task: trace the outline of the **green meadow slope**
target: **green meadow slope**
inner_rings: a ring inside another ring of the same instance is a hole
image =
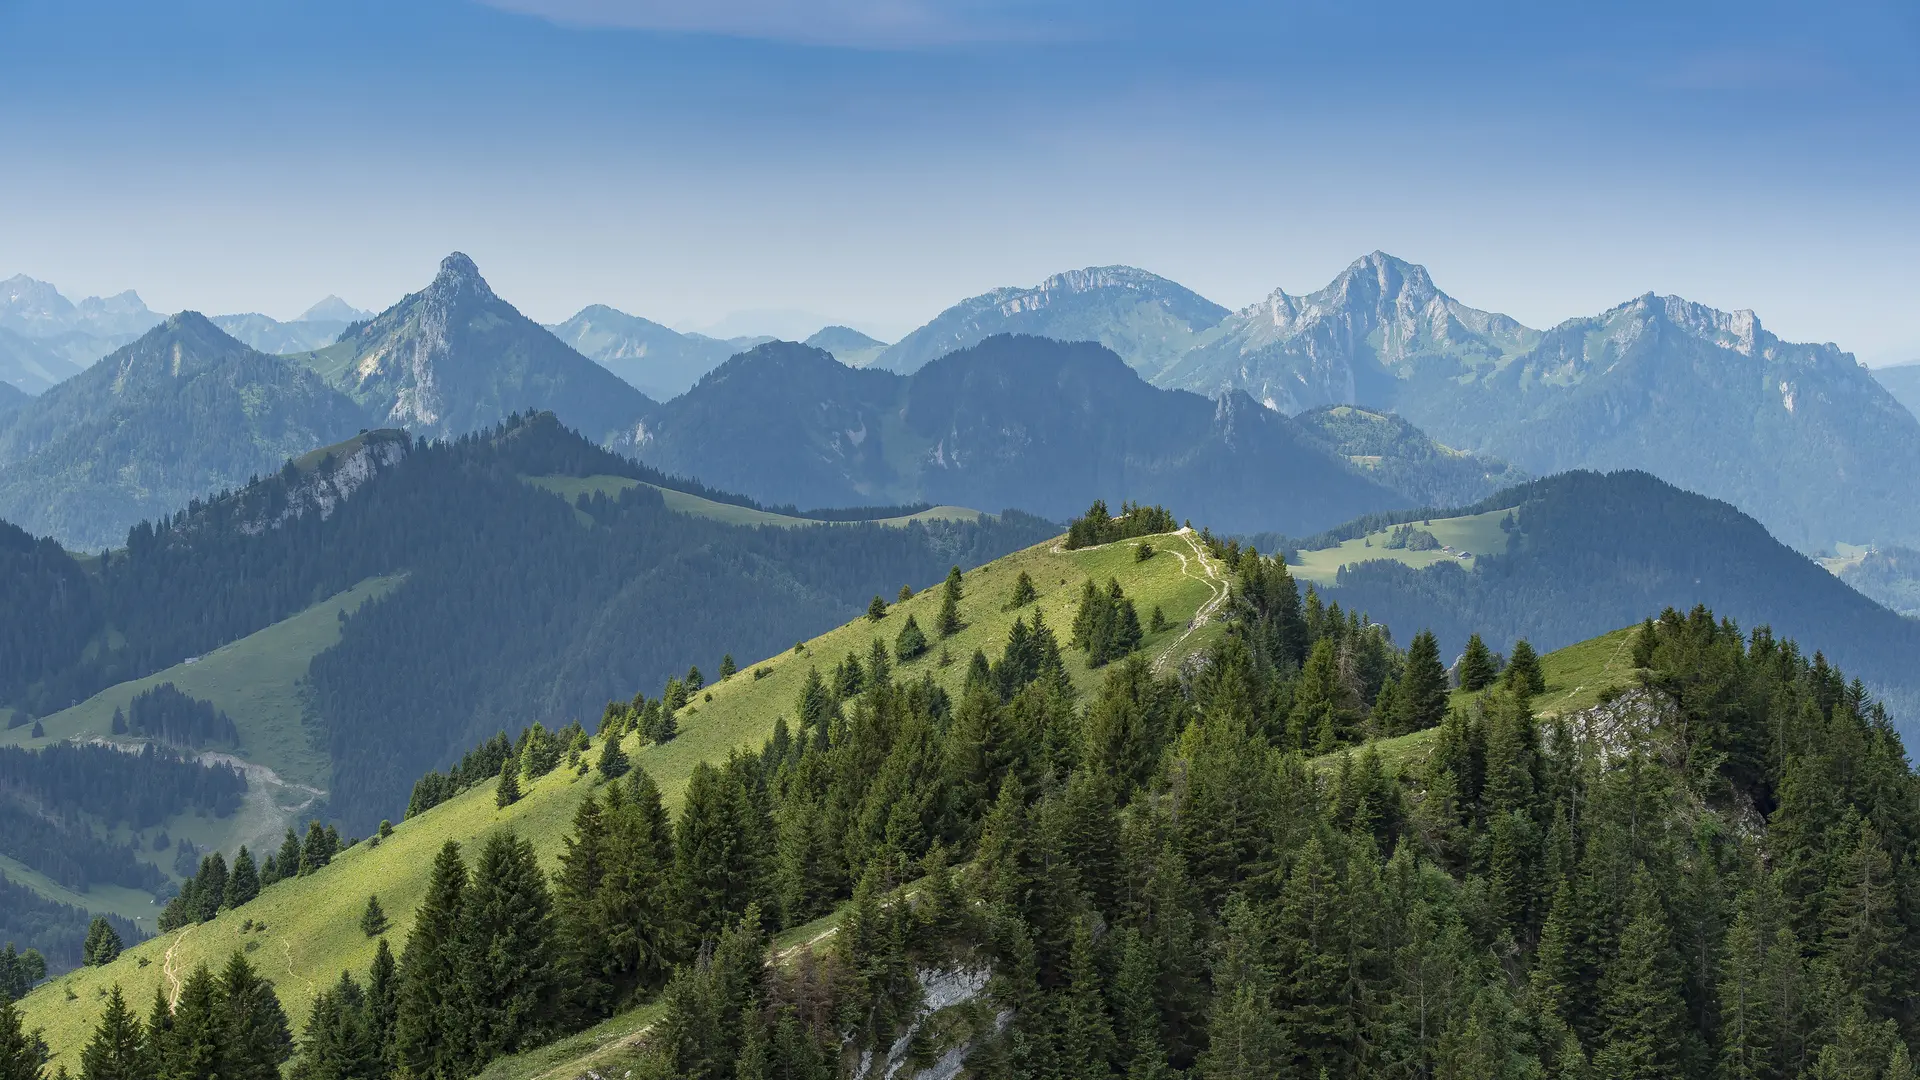
[[[1505,553],[1509,538],[1500,523],[1511,511],[1502,509],[1478,514],[1410,522],[1415,529],[1432,534],[1443,547],[1421,551],[1385,547],[1393,528],[1382,529],[1323,549],[1300,551],[1288,568],[1299,579],[1321,585],[1333,585],[1342,566],[1372,561],[1395,561],[1417,569],[1451,561],[1471,570],[1478,554]]]
[[[130,949],[111,965],[70,972],[36,989],[24,1002],[28,1026],[43,1028],[55,1063],[77,1072],[79,1051],[97,1021],[109,987],[118,982],[132,1002],[150,1002],[157,987],[171,991],[198,964],[216,965],[239,948],[274,980],[296,1029],[303,1024],[315,993],[345,970],[363,971],[376,948],[357,926],[369,895],[377,895],[393,922],[388,934],[397,948],[404,939],[424,890],[433,854],[449,838],[469,847],[498,829],[513,829],[533,842],[551,870],[576,807],[599,779],[563,768],[527,785],[521,801],[496,810],[493,783],[481,785],[399,825],[385,842],[354,844],[318,874],[279,883],[243,908]],[[1225,571],[1190,534],[1146,538],[1158,551],[1144,562],[1136,557],[1137,540],[1070,552],[1046,543],[1015,553],[965,574],[964,629],[896,672],[903,679],[927,675],[957,691],[976,647],[998,656],[1013,622],[1037,609],[1064,638],[1085,580],[1118,579],[1147,622],[1156,606],[1164,612],[1169,628],[1147,636],[1142,647],[1157,664],[1173,664],[1221,631],[1211,619],[1228,595]],[[659,782],[669,808],[677,808],[695,764],[763,743],[781,714],[790,714],[811,666],[828,669],[848,653],[865,653],[875,635],[891,643],[909,614],[931,632],[941,598],[936,583],[915,583],[918,593],[875,623],[863,618],[743,668],[733,678],[710,686],[679,715],[679,736],[665,745],[641,747],[631,737],[626,749]],[[1040,597],[1025,609],[1007,610],[1007,602],[1022,571],[1032,578]],[[1092,689],[1104,674],[1070,662],[1073,681],[1083,691]]]

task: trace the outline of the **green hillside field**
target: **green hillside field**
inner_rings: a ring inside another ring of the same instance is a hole
[[[303,1024],[314,994],[345,970],[364,971],[376,947],[357,927],[369,895],[377,895],[394,922],[388,934],[397,947],[404,939],[424,890],[433,855],[448,838],[470,848],[497,829],[511,828],[532,841],[551,870],[575,809],[599,779],[562,768],[525,786],[524,798],[506,809],[495,809],[494,783],[486,783],[397,826],[385,842],[355,844],[317,874],[276,884],[243,908],[132,948],[110,966],[78,969],[39,987],[23,1001],[28,1026],[43,1028],[55,1063],[78,1072],[78,1052],[97,1021],[108,987],[119,982],[131,1002],[150,1002],[157,986],[171,989],[198,964],[216,965],[240,948],[273,980],[296,1028]],[[998,656],[1013,621],[1037,609],[1064,638],[1084,581],[1118,579],[1147,622],[1155,606],[1164,612],[1170,628],[1147,636],[1142,648],[1163,667],[1212,640],[1221,628],[1208,618],[1227,598],[1226,573],[1191,535],[1172,534],[1069,552],[1044,543],[964,574],[963,630],[897,671],[897,678],[918,678],[924,673],[957,691],[976,647]],[[677,808],[694,766],[765,742],[778,716],[791,713],[810,667],[830,668],[849,652],[865,653],[875,635],[891,643],[909,614],[931,632],[941,599],[937,583],[919,583],[917,594],[875,623],[863,618],[742,669],[730,679],[710,686],[679,715],[679,736],[665,745],[641,747],[630,735],[627,750],[658,781],[669,808]],[[1022,570],[1030,574],[1040,596],[1034,605],[1012,612],[1005,605]],[[1091,691],[1103,676],[1068,657],[1075,687]],[[1151,559],[1137,560],[1135,548],[1144,541],[1158,549]]]
[[[1436,550],[1420,551],[1388,549],[1385,544],[1391,530],[1385,529],[1320,550],[1300,551],[1289,569],[1297,578],[1320,585],[1333,585],[1341,566],[1374,560],[1397,561],[1418,569],[1448,561],[1458,562],[1465,569],[1473,569],[1476,555],[1506,551],[1509,536],[1499,525],[1510,511],[1503,509],[1480,514],[1412,522],[1415,528],[1432,533],[1444,547]]]

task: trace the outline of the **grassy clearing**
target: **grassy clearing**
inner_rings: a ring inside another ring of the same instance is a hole
[[[1632,662],[1632,643],[1638,628],[1628,627],[1549,653],[1541,658],[1547,689],[1532,700],[1536,717],[1565,716],[1598,705],[1605,695],[1638,685]],[[1379,754],[1388,773],[1417,772],[1431,750],[1439,729],[1429,729],[1402,736],[1376,740],[1368,745]],[[1451,696],[1451,708],[1469,707],[1475,695],[1456,689]],[[1338,763],[1338,753],[1317,758],[1316,765],[1328,770]]]
[[[1435,518],[1428,522],[1414,522],[1415,527],[1433,534],[1448,550],[1415,551],[1387,549],[1384,545],[1391,530],[1383,530],[1321,550],[1298,552],[1298,562],[1288,567],[1295,576],[1322,585],[1333,584],[1341,566],[1375,560],[1397,561],[1418,569],[1451,560],[1470,570],[1478,553],[1505,552],[1509,535],[1500,528],[1500,522],[1509,511],[1499,510],[1481,514],[1450,518]],[[1474,553],[1462,557],[1458,552]]]
[[[184,694],[210,702],[232,716],[242,739],[236,755],[275,770],[283,779],[316,787],[325,784],[330,771],[326,750],[313,745],[303,725],[299,686],[313,657],[338,643],[341,635],[340,615],[390,591],[402,580],[401,576],[368,579],[293,616],[199,657],[140,679],[114,685],[69,708],[42,718],[47,737],[33,740],[27,727],[0,733],[0,745],[44,746],[54,741],[111,737],[111,718],[116,709],[125,709],[135,695],[164,683],[172,682]]]
[[[435,851],[450,838],[470,850],[496,829],[510,828],[533,842],[551,871],[578,803],[597,786],[594,774],[582,777],[564,768],[526,785],[523,800],[503,810],[494,807],[494,783],[485,784],[399,826],[379,846],[355,845],[314,876],[278,883],[242,909],[130,949],[115,964],[68,973],[35,990],[23,1003],[29,1027],[42,1027],[56,1063],[78,1073],[78,1053],[96,1023],[109,987],[118,982],[133,1002],[150,1001],[157,987],[203,963],[216,966],[236,949],[244,950],[276,985],[296,1029],[303,1025],[315,993],[347,970],[363,973],[376,948],[357,926],[368,896],[376,894],[394,922],[388,934],[398,948],[412,923]],[[975,647],[997,656],[1013,621],[1037,609],[1064,638],[1084,580],[1117,578],[1138,606],[1144,624],[1159,605],[1172,627],[1146,638],[1147,655],[1166,662],[1203,645],[1219,630],[1211,623],[1190,631],[1185,624],[1223,594],[1218,569],[1187,537],[1149,537],[1159,553],[1137,562],[1135,540],[1071,553],[1040,544],[965,574],[964,630],[898,671],[901,678],[919,678],[923,672],[957,690]],[[914,583],[919,592],[876,623],[863,618],[742,670],[727,681],[711,686],[680,714],[680,736],[664,746],[627,745],[635,763],[653,773],[670,808],[677,808],[695,764],[763,743],[779,715],[790,713],[810,667],[828,668],[849,652],[865,653],[874,635],[891,643],[909,613],[931,634],[940,601],[938,583]],[[1021,571],[1031,575],[1040,598],[1019,612],[1004,609]],[[1083,691],[1094,688],[1104,674],[1086,669],[1080,653],[1068,653],[1072,681]]]
[[[646,486],[660,492],[669,510],[734,525],[792,527],[818,526],[832,523],[726,503],[624,477],[602,475],[589,477],[545,476],[526,478],[527,482],[557,495],[572,504],[583,494],[600,493],[615,499],[620,492],[638,486]],[[936,506],[914,514],[872,520],[878,524],[896,526],[929,521],[974,521],[983,516],[980,511],[955,506]],[[592,520],[581,514],[583,524]]]
[[[329,762],[325,750],[313,744],[302,722],[301,686],[312,658],[340,640],[340,615],[390,591],[402,577],[372,578],[289,618],[193,660],[146,677],[109,687],[79,704],[41,719],[47,735],[36,740],[27,726],[0,733],[0,744],[38,749],[59,741],[105,739],[126,744],[130,739],[112,734],[112,716],[141,692],[170,681],[183,693],[211,702],[233,718],[242,742],[233,752],[216,757],[245,771],[249,789],[239,812],[225,819],[183,813],[138,834],[124,828],[115,830],[113,840],[137,840],[142,859],[172,876],[174,850],[154,852],[149,841],[158,832],[230,855],[245,843],[258,852],[267,844],[275,844],[295,813],[319,794],[329,778]],[[151,931],[157,912],[148,893],[105,885],[79,895],[36,873],[7,864],[7,876],[52,900],[136,919]]]

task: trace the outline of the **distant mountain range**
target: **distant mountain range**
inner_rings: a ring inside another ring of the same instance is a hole
[[[1105,341],[1155,385],[1212,395],[1239,390],[1281,413],[1352,404],[1399,414],[1450,446],[1495,456],[1536,475],[1578,468],[1647,470],[1689,489],[1737,503],[1790,543],[1806,551],[1877,538],[1920,542],[1920,500],[1911,499],[1912,478],[1920,473],[1920,423],[1864,368],[1835,346],[1786,343],[1764,330],[1752,312],[1724,313],[1674,297],[1642,296],[1594,317],[1573,319],[1545,332],[1463,304],[1437,289],[1426,270],[1378,251],[1353,263],[1324,289],[1303,297],[1281,291],[1231,314],[1167,280],[1121,266],[1061,275],[1034,289],[1003,289],[958,304],[880,355],[878,366],[905,371],[993,333],[1017,332]],[[1895,387],[1920,380],[1896,369],[1881,376]]]
[[[1025,336],[998,336],[925,365],[909,377],[878,369],[851,369],[823,350],[785,342],[767,343],[732,359],[651,415],[636,451],[647,464],[766,501],[821,505],[927,502],[1025,510],[1062,520],[1082,511],[1094,497],[1165,503],[1221,529],[1313,531],[1370,510],[1409,505],[1413,500],[1374,481],[1302,426],[1238,393],[1212,400],[1189,393],[1155,389],[1105,346]]]
[[[611,371],[643,393],[661,401],[676,396],[729,357],[770,339],[763,337],[719,339],[697,334],[676,332],[664,325],[602,305],[591,305],[564,322],[547,327],[559,339]]]
[[[244,346],[196,312],[172,316],[137,340],[0,418],[0,516],[38,535],[53,534],[72,547],[93,550],[124,543],[128,526],[141,519],[165,516],[195,500],[279,468],[286,459],[354,433],[366,424],[364,410],[310,371]]]
[[[1090,340],[1107,346],[1150,379],[1192,347],[1201,332],[1222,321],[1228,310],[1167,279],[1129,266],[1094,267],[1056,275],[1033,288],[1003,288],[959,302],[881,353],[872,365],[897,373],[912,373],[938,357],[1000,334],[1026,334],[1065,340]]]
[[[1893,396],[1913,414],[1920,417],[1920,361],[1875,369],[1872,374]]]
[[[0,379],[30,393],[38,393],[140,335],[162,320],[131,290],[109,297],[88,297],[73,303],[50,284],[21,274],[0,282],[0,330],[35,343],[33,358],[23,358],[19,346],[0,336]],[[64,362],[65,366],[35,372],[32,368],[46,364],[49,357]]]
[[[213,316],[211,321],[234,338],[259,351],[274,354],[287,354],[311,351],[333,344],[350,324],[371,319],[375,313],[356,309],[336,296],[329,295],[292,321],[282,322],[258,313]]]

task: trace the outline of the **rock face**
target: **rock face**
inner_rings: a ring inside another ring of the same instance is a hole
[[[171,513],[189,502],[278,469],[286,459],[351,435],[366,423],[359,406],[303,368],[244,346],[195,312],[174,315],[131,344],[0,419],[0,516],[38,534],[52,534],[71,546],[92,550],[124,542],[128,527],[142,519]]]
[[[1269,407],[1290,414],[1325,405],[1352,404],[1383,406],[1392,404],[1396,381],[1432,367],[1450,371],[1501,363],[1540,337],[1507,316],[1471,309],[1437,289],[1425,269],[1377,251],[1353,263],[1326,288],[1302,298],[1277,290],[1260,302],[1230,315],[1200,343],[1154,378],[1155,384],[1209,393],[1242,389]]]
[[[1098,341],[1150,379],[1197,342],[1200,333],[1219,322],[1227,313],[1226,309],[1169,280],[1131,267],[1108,265],[1054,275],[1034,288],[1003,288],[960,302],[880,354],[872,365],[901,373],[913,373],[934,359],[1000,334],[1027,334],[1067,341]]]
[[[495,294],[466,254],[449,254],[428,288],[410,295],[331,346],[300,358],[373,412],[383,425],[406,427],[421,437],[453,437],[497,423],[504,415],[529,409],[548,410],[601,442],[621,437],[654,407],[651,400],[526,317]]]
[[[139,296],[131,290],[109,297],[88,297],[74,304],[50,284],[20,274],[0,282],[0,329],[34,342],[38,348],[78,370],[88,366],[103,355],[130,342],[163,320],[162,316],[149,310]],[[18,382],[6,373],[6,345],[0,341],[0,380],[11,381],[32,393],[39,390]]]

